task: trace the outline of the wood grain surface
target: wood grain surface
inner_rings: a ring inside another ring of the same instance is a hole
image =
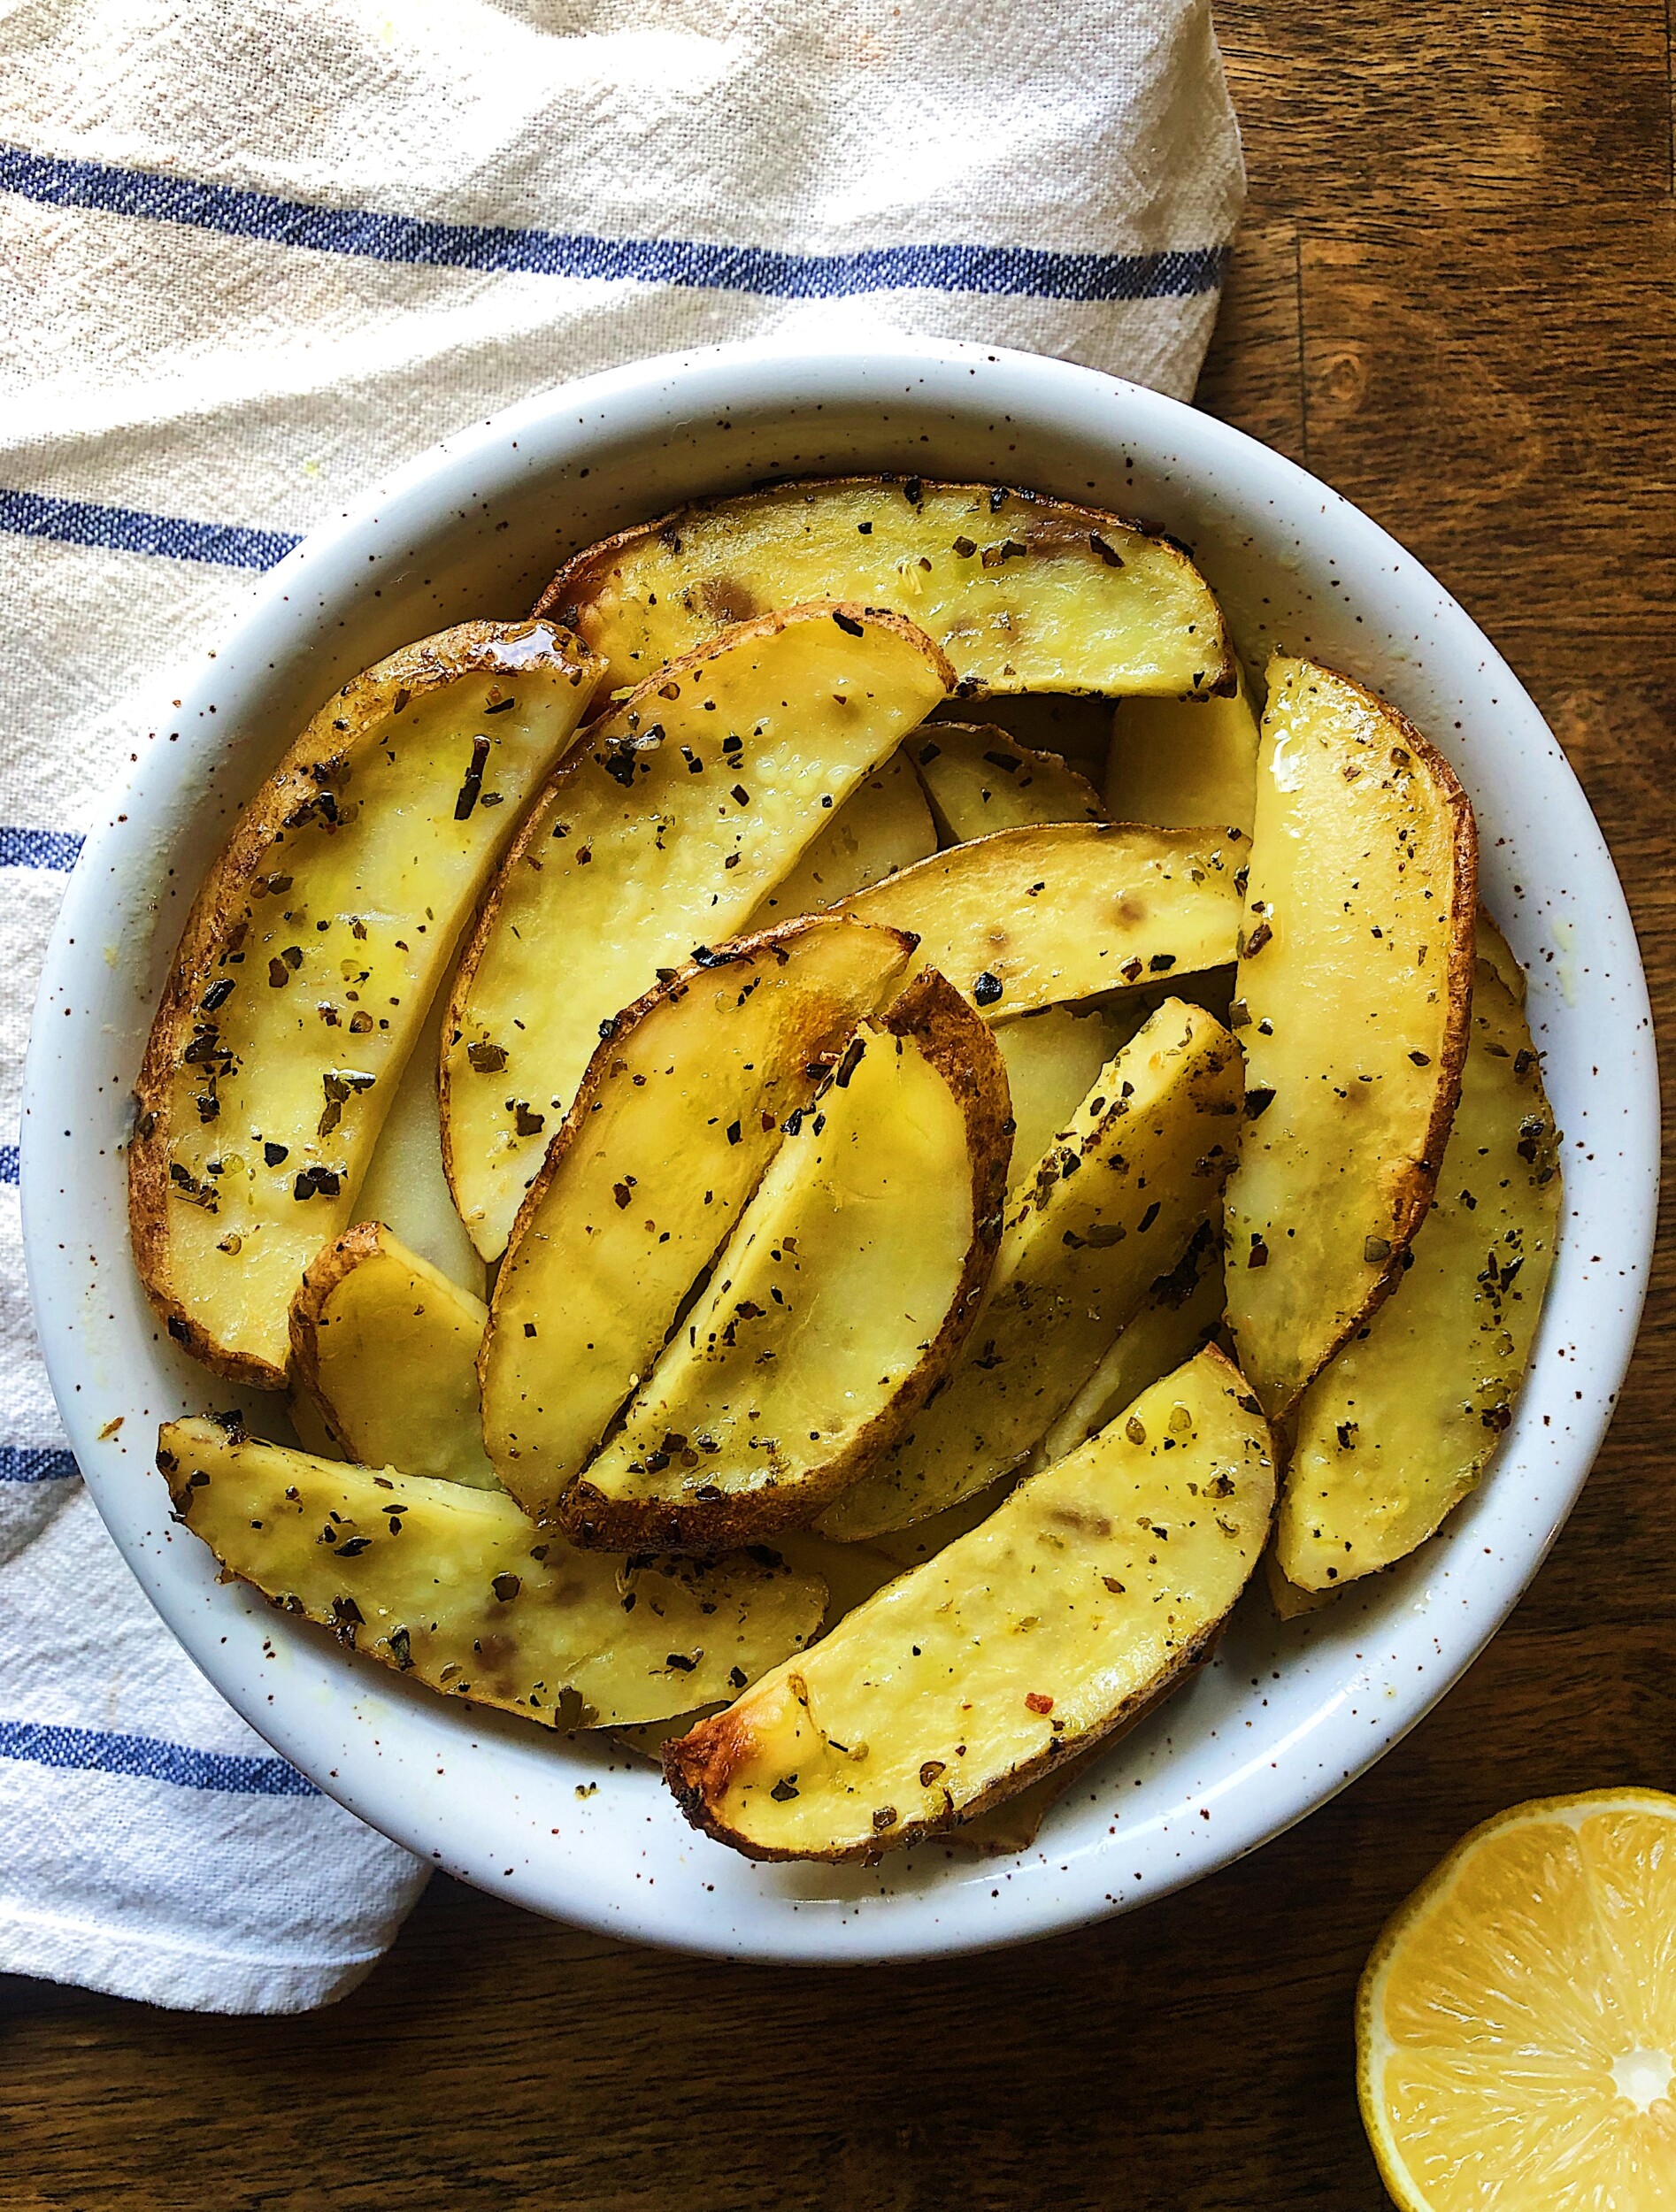
[[[1303,1826],[1219,1878],[1115,1924],[1019,1951],[949,1963],[817,1973],[672,1960],[556,1928],[439,1879],[372,1979],[334,2011],[289,2022],[189,2018],[19,1981],[1,1985],[0,2201],[12,2212],[141,2207],[350,2212],[565,2206],[580,2212],[1372,2212],[1383,2202],[1354,2110],[1350,2004],[1357,1970],[1387,1914],[1467,1826],[1517,1798],[1597,1785],[1676,1780],[1676,1505],[1664,1433],[1676,1396],[1669,1240],[1663,1242],[1640,1351],[1612,1433],[1583,1501],[1511,1624],[1439,1709],[1373,1771]],[[1676,552],[1676,234],[1666,0],[1222,0],[1218,19],[1247,140],[1252,196],[1202,403],[1303,461],[1372,512],[1438,572],[1502,644],[1564,741],[1618,857],[1666,1033],[1676,993],[1676,637],[1667,612]]]

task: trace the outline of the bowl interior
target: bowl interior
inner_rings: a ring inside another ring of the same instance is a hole
[[[755,344],[648,363],[559,389],[429,454],[304,545],[262,584],[241,625],[188,670],[73,878],[46,969],[27,1081],[23,1182],[26,1242],[44,1348],[73,1443],[109,1527],[162,1613],[208,1676],[277,1747],[374,1824],[463,1877],[561,1917],[668,1943],[762,1957],[877,1957],[973,1947],[1076,1924],[1173,1888],[1272,1835],[1319,1803],[1400,1736],[1464,1670],[1533,1574],[1587,1475],[1634,1340],[1652,1232],[1658,1127],[1645,987],[1627,912],[1597,829],[1560,750],[1503,663],[1442,588],[1368,519],[1292,465],[1186,407],[1065,364],[954,345],[811,357]],[[1305,649],[1385,691],[1449,754],[1479,810],[1484,895],[1530,972],[1530,1017],[1565,1140],[1565,1233],[1528,1385],[1490,1476],[1438,1541],[1320,1616],[1282,1628],[1259,1589],[1248,1593],[1211,1663],[1055,1809],[1035,1849],[1003,1863],[926,1848],[865,1869],[753,1866],[688,1831],[655,1777],[610,1749],[430,1698],[215,1578],[207,1552],[172,1525],[150,1454],[158,1420],[238,1396],[176,1354],[152,1321],[127,1253],[123,1151],[131,1087],[156,998],[195,887],[242,803],[330,689],[396,645],[466,617],[519,615],[569,550],[685,498],[774,476],[882,470],[1023,484],[1135,514],[1186,539],[1223,598],[1246,657]]]

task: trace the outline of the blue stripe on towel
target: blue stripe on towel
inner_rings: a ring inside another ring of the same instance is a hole
[[[58,1769],[94,1771],[165,1782],[184,1788],[274,1797],[316,1797],[321,1793],[286,1761],[279,1757],[208,1752],[146,1736],[98,1732],[27,1721],[0,1721],[0,1756]]]
[[[73,1455],[65,1450],[0,1445],[0,1482],[32,1483],[79,1479],[80,1470]]]
[[[20,1165],[20,1148],[15,1144],[0,1144],[0,1186],[15,1185],[19,1181]]]
[[[74,867],[84,841],[79,834],[69,832],[0,826],[0,866],[27,867],[68,872]]]
[[[295,534],[202,521],[78,500],[50,497],[19,490],[0,488],[0,531],[89,547],[257,570],[271,568],[300,541]]]
[[[1217,289],[1228,257],[1219,246],[1141,254],[1057,251],[1029,247],[961,244],[886,246],[842,254],[804,255],[699,241],[611,239],[534,228],[442,221],[294,202],[274,195],[0,145],[0,188],[42,204],[96,209],[285,245],[385,262],[707,288],[792,299],[821,299],[905,288],[1092,302],[1186,297]]]

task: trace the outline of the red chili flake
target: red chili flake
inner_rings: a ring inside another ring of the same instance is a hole
[[[1040,1693],[1033,1692],[1026,1694],[1025,1702],[1027,1709],[1036,1715],[1044,1717],[1051,1713],[1055,1701],[1052,1696]]]

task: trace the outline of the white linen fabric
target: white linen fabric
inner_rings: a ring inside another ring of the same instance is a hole
[[[68,1455],[31,1333],[19,1254],[18,1139],[22,1049],[41,957],[80,831],[173,663],[234,615],[252,579],[349,495],[430,442],[565,378],[673,347],[762,334],[939,334],[1067,356],[1186,396],[1195,381],[1244,186],[1238,139],[1205,0],[12,0],[0,6],[0,577],[10,660],[0,736],[0,1966],[187,2008],[285,2011],[330,2001],[367,1971],[423,1884],[423,1868],[314,1790],[224,1706],[179,1652],[109,1544]]]

